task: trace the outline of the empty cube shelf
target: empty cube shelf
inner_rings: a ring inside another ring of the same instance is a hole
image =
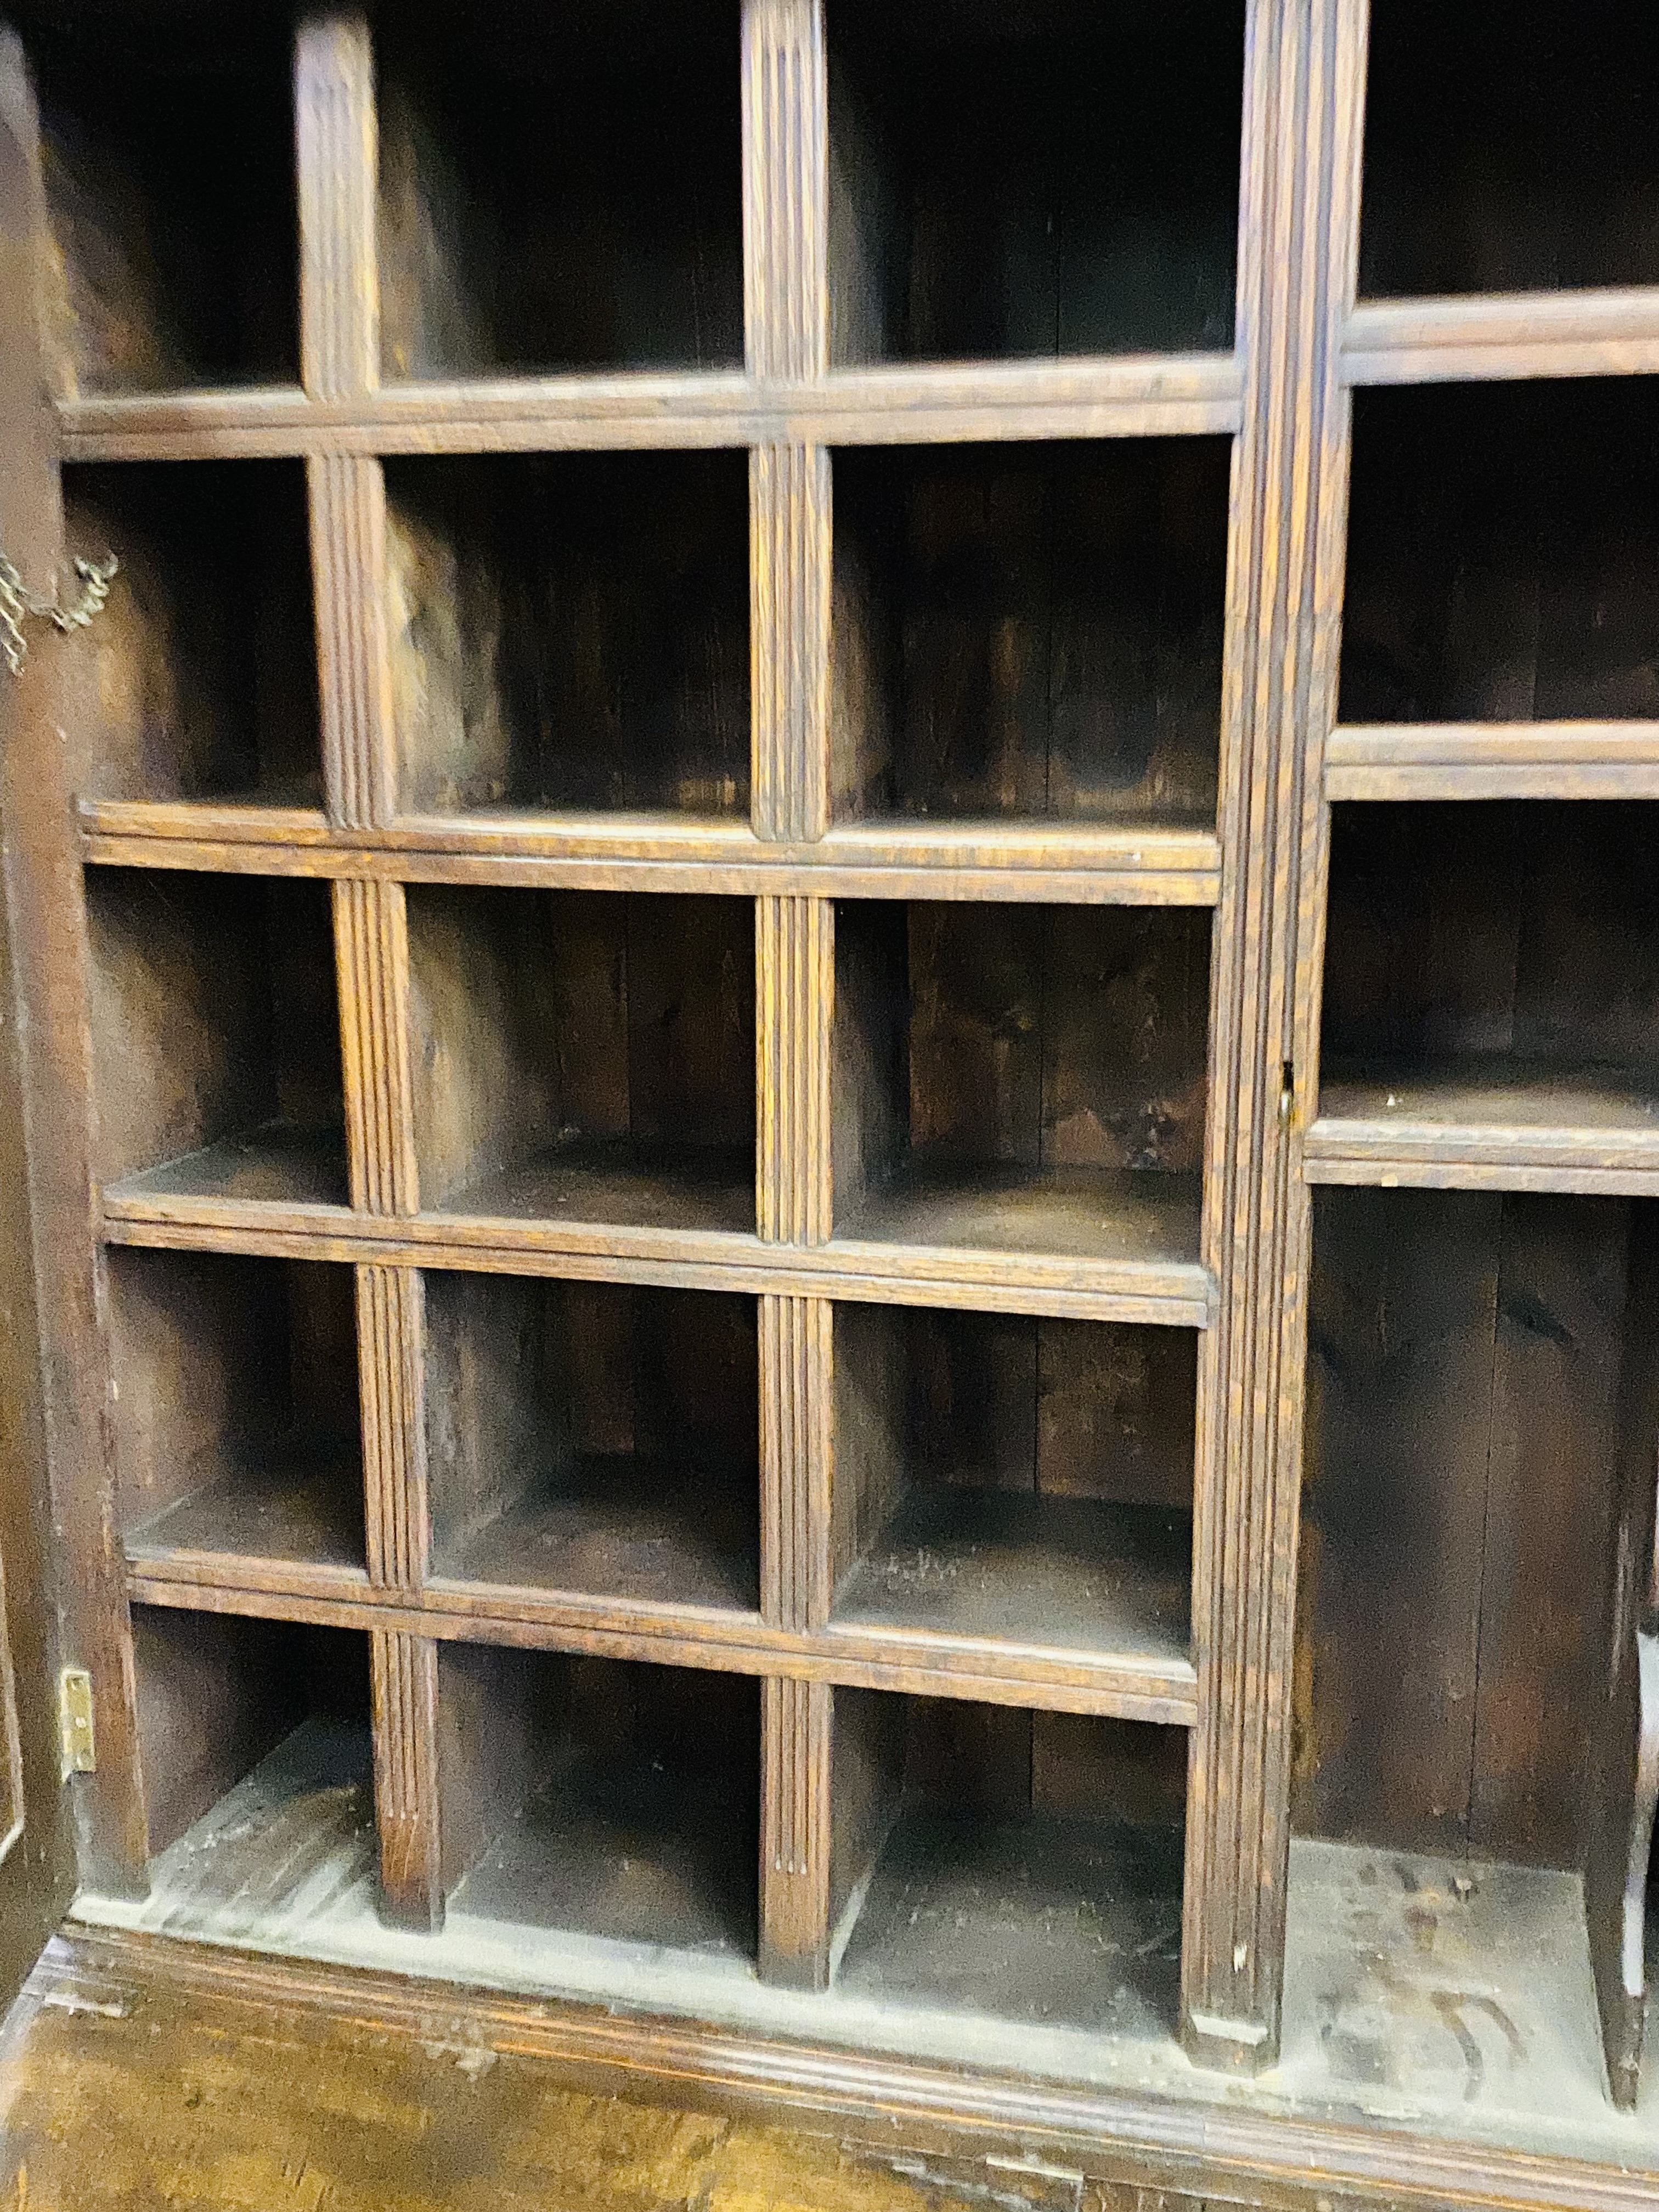
[[[840,1907],[838,1987],[848,1996],[1155,2041],[1170,2033],[1176,2016],[1182,1928],[1182,1843],[1188,1744],[1185,1731],[1084,1717],[842,1689],[835,1692],[835,1755],[838,1778],[869,1777],[850,1798],[841,1862],[832,1874],[832,1905]]]
[[[178,800],[231,799],[318,808],[324,803],[315,633],[304,475],[299,461],[91,465],[64,471],[65,520],[71,552],[94,562],[118,561],[108,599],[65,673],[64,713],[80,793],[93,799]]]
[[[1226,441],[1203,438],[1050,445],[842,450],[835,456],[835,563],[832,610],[831,791],[839,817],[927,815],[1214,825],[1218,784],[1230,460]]]
[[[422,1206],[459,1212],[651,1229],[754,1230],[755,979],[753,904],[732,898],[416,887],[408,893],[416,1145]]]
[[[580,368],[698,368],[742,363],[744,329],[738,14],[736,0],[701,0],[688,8],[557,12],[536,17],[499,7],[457,17],[417,10],[387,26],[381,56],[380,118],[380,240],[383,364],[387,379]]]
[[[1538,802],[1343,805],[1334,811],[1324,988],[1320,1113],[1310,1151],[1388,1160],[1394,1173],[1453,1181],[1460,1171],[1501,1180],[1506,1166],[1528,1181],[1591,1173],[1591,1188],[1620,1174],[1659,1175],[1659,887],[1650,860],[1656,810],[1650,803]]]
[[[361,1574],[364,1565],[364,1503],[352,1269],[340,1265],[187,1252],[116,1249],[108,1259],[115,1451],[121,1514],[129,1558],[237,1571],[231,1562],[291,1562]]]
[[[1659,24],[1643,0],[1590,0],[1570,15],[1543,0],[1466,0],[1451,8],[1433,0],[1372,0],[1358,281],[1363,296],[1487,293],[1659,283],[1659,160],[1651,121],[1659,91]]]
[[[1564,719],[1659,719],[1659,405],[1645,380],[1565,380],[1491,386],[1458,386],[1363,392],[1357,398],[1339,714],[1346,724],[1522,722]]]
[[[447,1644],[440,1649],[441,1808],[445,1887],[453,1919],[511,1931],[521,1947],[548,1929],[720,1959],[753,1960],[757,1946],[759,1685],[745,1677],[631,1662]]]
[[[218,12],[210,40],[192,35],[177,14],[162,21],[62,12],[38,54],[43,161],[52,247],[44,321],[47,368],[59,397],[252,382],[295,382],[298,372],[298,252],[289,23],[273,9]]]
[[[845,1304],[835,1316],[836,1451],[831,1482],[832,1620],[849,1626],[925,1632],[956,1641],[1109,1657],[1154,1689],[1188,1668],[1196,1339],[1187,1330]]]
[[[436,1572],[463,1580],[635,1604],[759,1607],[759,1402],[755,1300],[735,1294],[433,1272],[425,1285],[427,1460]]]
[[[97,1165],[102,1181],[128,1195],[344,1205],[348,1194],[343,1143],[340,1029],[329,888],[318,881],[99,867],[86,878],[91,960],[91,1019],[98,1114]]]
[[[1194,1261],[1205,1121],[1210,915],[1190,909],[842,902],[836,907],[833,1167],[836,1237],[1114,1261],[1156,1271]]]
[[[749,806],[750,746],[747,467],[741,453],[574,454],[392,463],[388,471],[390,628],[401,805],[412,812],[544,810],[672,811],[692,816],[744,816]]]
[[[1232,3],[1107,10],[1073,0],[1037,10],[926,4],[896,11],[848,3],[830,9],[830,346],[836,360],[1009,356],[1224,348],[1231,343],[1244,45],[1243,9]]]

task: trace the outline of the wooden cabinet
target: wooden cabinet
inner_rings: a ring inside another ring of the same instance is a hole
[[[978,2124],[1139,2143],[1106,2185],[1285,2204],[1442,2201],[1638,2204],[1659,2184],[1659,2088],[1641,2089],[1648,1849],[1659,1774],[1659,46],[1645,11],[1443,0],[1184,0],[1167,7],[765,0],[320,14],[30,6],[0,53],[9,480],[1,791],[64,1665],[90,1676],[97,1757],[70,1790],[88,1923],[617,2010],[631,2063],[698,2047]]]

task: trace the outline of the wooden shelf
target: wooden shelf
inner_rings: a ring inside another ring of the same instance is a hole
[[[387,25],[378,50],[378,225],[382,373],[386,380],[482,369],[569,366],[710,366],[744,359],[742,170],[738,7],[723,3],[631,19],[624,52],[579,15],[530,21],[501,9],[493,27],[474,15],[463,27],[434,15]]]
[[[1613,1069],[1469,1059],[1437,1067],[1406,1066],[1383,1072],[1326,1069],[1322,1078],[1319,1115],[1306,1133],[1304,1152],[1310,1181],[1659,1194],[1659,1079]]]
[[[453,1748],[442,1805],[449,1909],[459,1918],[509,1927],[559,1929],[629,1943],[753,1959],[756,1951],[759,1709],[757,1685],[742,1677],[454,1645],[440,1652],[439,1698]]]
[[[196,1571],[222,1585],[241,1568],[268,1561],[348,1573],[355,1581],[364,1577],[362,1470],[360,1459],[324,1460],[280,1456],[234,1467],[159,1512],[129,1527],[125,1543],[127,1561],[153,1574],[162,1571],[181,1576]]]
[[[1360,301],[1345,321],[1340,358],[1341,380],[1351,386],[1650,374],[1659,369],[1659,284],[1634,289]]]
[[[835,817],[870,822],[896,837],[908,820],[1003,817],[1013,823],[1158,823],[1199,832],[1215,823],[1226,577],[1228,448],[1219,439],[837,452],[834,458],[835,550],[831,607],[830,785]]]
[[[1659,477],[1659,388],[1643,378],[1370,391],[1356,398],[1338,719],[1348,725],[1659,720],[1659,681],[1650,642],[1659,604],[1659,556],[1648,524]]]
[[[437,1214],[485,1220],[556,1223],[567,1226],[591,1224],[678,1234],[700,1232],[750,1235],[753,1232],[755,1192],[753,1152],[739,1147],[703,1148],[637,1142],[624,1139],[579,1140],[533,1156],[449,1193]]]
[[[831,1622],[857,1628],[916,1631],[969,1643],[1093,1654],[1130,1668],[1166,1667],[1188,1659],[1192,1534],[1189,1521],[1164,1509],[932,1485],[915,1485],[870,1548],[847,1573],[836,1594]]]
[[[606,809],[714,817],[749,814],[750,754],[747,471],[740,454],[653,453],[395,462],[386,471],[390,664],[402,812],[460,814],[504,807],[520,830],[539,812]]]
[[[1081,6],[1059,6],[1027,22],[927,8],[896,19],[875,9],[848,7],[830,25],[830,299],[831,348],[838,360],[982,358],[1231,345],[1243,46],[1242,10],[1118,25]]]
[[[757,1471],[734,1469],[729,1481],[713,1485],[702,1470],[631,1457],[584,1460],[559,1474],[547,1489],[532,1490],[434,1565],[443,1581],[617,1598],[629,1606],[656,1604],[678,1607],[724,1607],[754,1614],[759,1607]]]
[[[345,1208],[347,1202],[347,1172],[343,1137],[339,1130],[317,1131],[271,1123],[242,1135],[231,1137],[106,1186],[101,1196],[106,1214],[112,1218],[141,1217],[171,1201],[197,1201],[212,1207],[243,1204],[287,1208]]]
[[[852,1926],[842,1921],[837,1987],[850,1996],[1017,2021],[1052,2021],[1141,2040],[1167,2036],[1175,2021],[1181,1942],[1182,1829],[1186,1741],[1181,1732],[1119,1722],[839,1692],[835,1701],[835,1756],[866,1779],[866,1817],[848,1840]]]
[[[1324,793],[1328,801],[1419,801],[1496,799],[1659,799],[1659,721],[1475,722],[1438,725],[1389,724],[1337,726],[1327,739],[1324,753]]]
[[[315,398],[296,386],[59,397],[56,410],[65,459],[72,463],[301,456],[307,453],[410,455],[733,447],[792,438],[826,445],[1230,434],[1240,426],[1242,381],[1237,359],[1230,353],[1146,353],[1059,360],[844,368],[780,381],[731,370],[418,380],[340,401]]]
[[[1358,254],[1358,291],[1363,298],[1551,291],[1659,283],[1659,167],[1654,156],[1648,112],[1659,84],[1659,45],[1646,10],[1620,3],[1600,12],[1591,37],[1564,40],[1559,12],[1544,0],[1472,0],[1453,11],[1428,0],[1390,0],[1369,25]]]
[[[271,16],[218,25],[208,55],[186,24],[134,19],[97,25],[62,18],[34,47],[57,311],[47,317],[49,383],[63,397],[279,380],[298,369],[298,248],[291,57],[285,26]]]
[[[678,898],[418,886],[408,895],[413,1138],[422,1208],[577,1218],[599,1206],[652,1226],[668,1223],[752,1229],[756,1088],[753,906],[732,897]]]
[[[1200,1188],[1194,1176],[1079,1169],[1024,1169],[1017,1165],[972,1167],[915,1162],[838,1224],[834,1249],[845,1264],[879,1255],[896,1272],[898,1251],[927,1255],[930,1270],[998,1273],[1013,1261],[1066,1264],[1068,1279],[1131,1288],[1142,1282],[1149,1293],[1203,1298],[1204,1282],[1198,1258]]]
[[[323,779],[306,485],[296,461],[209,462],[185,470],[158,465],[72,467],[64,472],[65,529],[70,556],[119,562],[106,604],[64,674],[59,700],[70,744],[71,776],[78,799],[164,802],[244,800],[279,823],[321,805]]]

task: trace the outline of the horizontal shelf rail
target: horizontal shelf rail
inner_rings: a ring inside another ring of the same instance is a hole
[[[885,821],[836,828],[814,843],[766,842],[744,822],[619,815],[411,816],[385,830],[331,828],[321,811],[209,802],[98,800],[82,805],[82,854],[92,865],[307,877],[754,895],[1021,900],[1048,902],[1212,906],[1219,896],[1220,842],[1211,830],[1148,824]]]
[[[420,1592],[343,1584],[337,1571],[237,1559],[172,1562],[152,1554],[129,1560],[125,1578],[131,1601],[192,1610],[553,1650],[865,1687],[1191,1726],[1197,1715],[1196,1674],[1189,1659],[1113,1651],[1055,1651],[920,1631],[836,1627],[816,1632],[769,1626],[757,1612],[650,1604],[432,1578]]]
[[[1350,313],[1342,334],[1339,374],[1352,386],[1659,374],[1659,287],[1360,301]]]
[[[1659,798],[1659,721],[1574,722],[1341,725],[1330,732],[1324,752],[1324,793],[1328,800]]]
[[[283,456],[452,453],[745,446],[787,441],[851,444],[1226,434],[1238,429],[1242,407],[1240,370],[1231,352],[975,363],[921,364],[838,370],[810,382],[783,384],[732,371],[641,372],[394,384],[349,400],[314,399],[296,386],[87,396],[59,401],[57,414],[65,462]]]

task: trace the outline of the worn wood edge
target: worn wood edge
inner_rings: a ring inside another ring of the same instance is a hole
[[[344,398],[311,397],[298,384],[143,393],[94,393],[57,401],[58,432],[65,460],[438,453],[818,443],[843,444],[1234,434],[1242,416],[1242,379],[1235,355],[1218,353],[856,368],[795,383],[751,376],[740,370],[647,371],[402,383]]]
[[[1659,287],[1359,301],[1347,313],[1341,334],[1339,373],[1346,386],[1586,376],[1626,376],[1659,373]]]
[[[252,2007],[301,2005],[320,2017],[367,2024],[386,2036],[429,2045],[435,2013],[471,2047],[550,2063],[580,2085],[800,2124],[873,2128],[879,2140],[918,2148],[1004,2147],[1013,2138],[1029,2152],[1054,2151],[1091,2178],[1143,2179],[1150,2191],[1175,2188],[1201,2199],[1221,2192],[1303,2212],[1334,2191],[1431,2208],[1452,2201],[1501,2212],[1638,2212],[1653,2203],[1656,2172],[1296,2114],[1249,2111],[1240,2104],[1093,2090],[637,2014],[570,2000],[489,1996],[450,1984],[72,1924],[53,1938],[27,1985],[34,2002],[69,2000],[100,1983],[161,1985],[181,1994]]]
[[[1197,1261],[1073,1261],[1029,1255],[872,1243],[786,1245],[736,1231],[679,1231],[434,1215],[403,1218],[353,1212],[341,1206],[291,1206],[261,1201],[199,1200],[137,1193],[116,1185],[104,1191],[103,1238],[108,1243],[368,1262],[386,1265],[715,1287],[875,1303],[947,1305],[1204,1328],[1214,1304],[1212,1279]]]
[[[555,815],[470,822],[460,817],[407,816],[384,829],[333,827],[315,810],[281,810],[252,804],[83,800],[79,810],[82,855],[88,864],[303,875],[329,874],[409,880],[706,886],[750,895],[998,897],[1067,902],[1214,905],[1219,890],[1219,842],[1209,831],[1089,825],[880,823],[833,830],[819,842],[766,841],[744,823],[647,816]]]
[[[1191,1727],[1196,1706],[1195,1675],[1189,1662],[1109,1651],[1053,1653],[918,1630],[809,1632],[765,1623],[757,1613],[486,1585],[433,1577],[418,1595],[362,1581],[348,1590],[337,1571],[267,1562],[213,1560],[213,1576],[169,1573],[166,1562],[145,1558],[129,1564],[125,1583],[131,1601],[190,1611],[629,1659],[721,1672],[766,1675]]]
[[[1659,797],[1659,721],[1560,721],[1541,723],[1340,726],[1330,732],[1324,749],[1323,787],[1327,801]]]
[[[1608,1146],[1585,1147],[1585,1154],[1540,1158],[1532,1145],[1506,1148],[1462,1142],[1452,1154],[1427,1143],[1420,1152],[1408,1149],[1400,1142],[1410,1131],[1378,1130],[1369,1144],[1364,1136],[1375,1126],[1333,1121],[1313,1124],[1304,1152],[1303,1174],[1306,1184],[1555,1193],[1586,1195],[1647,1197],[1659,1195],[1659,1162],[1650,1154],[1649,1165],[1599,1164],[1586,1156],[1591,1148],[1605,1156]]]

